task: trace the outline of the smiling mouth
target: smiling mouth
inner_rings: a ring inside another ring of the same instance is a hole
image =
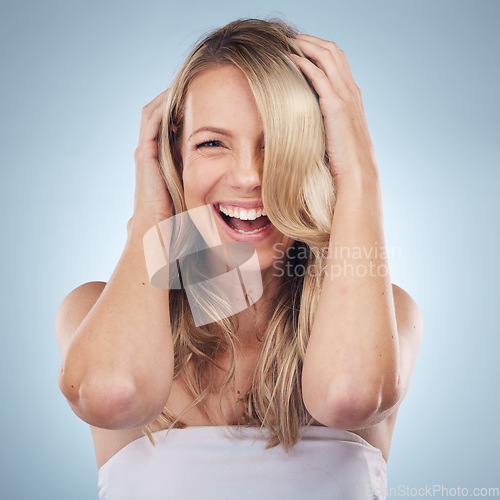
[[[225,223],[234,230],[238,231],[242,234],[256,234],[266,229],[271,223],[267,216],[262,208],[249,210],[235,207],[228,207],[218,204],[216,207]]]

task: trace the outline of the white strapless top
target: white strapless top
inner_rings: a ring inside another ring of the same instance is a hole
[[[146,436],[140,437],[123,448],[98,470],[99,500],[151,500],[178,499],[182,500],[285,499],[343,499],[347,500],[384,499],[387,485],[386,464],[380,451],[352,432],[319,426],[308,427],[299,443],[287,454],[281,445],[265,450],[267,441],[264,429],[230,426],[232,434],[225,427],[207,426],[195,426],[181,429],[153,433],[156,446],[152,445]]]

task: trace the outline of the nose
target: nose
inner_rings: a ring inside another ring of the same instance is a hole
[[[263,156],[262,151],[247,151],[245,152],[241,152],[235,160],[229,172],[229,182],[232,188],[242,193],[251,193],[256,190],[260,189],[262,180]]]

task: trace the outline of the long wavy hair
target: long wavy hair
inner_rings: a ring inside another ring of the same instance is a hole
[[[225,65],[235,65],[247,78],[263,122],[265,141],[265,153],[262,178],[262,199],[270,220],[279,231],[293,240],[294,244],[286,251],[287,267],[269,310],[260,316],[256,330],[262,329],[264,333],[251,387],[241,398],[245,410],[239,425],[264,427],[269,433],[268,448],[281,444],[288,452],[300,440],[302,427],[310,425],[314,421],[303,404],[301,377],[304,357],[319,296],[332,223],[335,198],[333,182],[326,155],[324,125],[317,94],[292,60],[290,54],[304,55],[293,40],[298,31],[282,20],[245,19],[232,22],[208,35],[195,47],[178,73],[169,91],[159,137],[159,159],[163,176],[177,214],[186,210],[178,158],[178,145],[183,129],[183,114],[186,97],[191,81],[201,72]],[[214,368],[219,368],[215,355],[221,352],[230,354],[231,366],[219,392],[221,408],[223,390],[234,377],[238,324],[238,315],[200,327],[195,326],[184,290],[170,290],[171,325],[174,345],[174,379],[180,377],[192,397],[192,403],[176,416],[166,406],[158,419],[142,429],[154,445],[152,433],[160,429],[183,428],[182,416],[197,404],[211,418],[205,403],[207,396],[216,393],[212,376]]]

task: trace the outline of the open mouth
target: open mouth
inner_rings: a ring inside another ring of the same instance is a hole
[[[225,223],[231,228],[242,234],[255,234],[265,230],[271,223],[266,214],[264,208],[252,209],[248,209],[233,207],[228,207],[218,204],[216,207]]]

